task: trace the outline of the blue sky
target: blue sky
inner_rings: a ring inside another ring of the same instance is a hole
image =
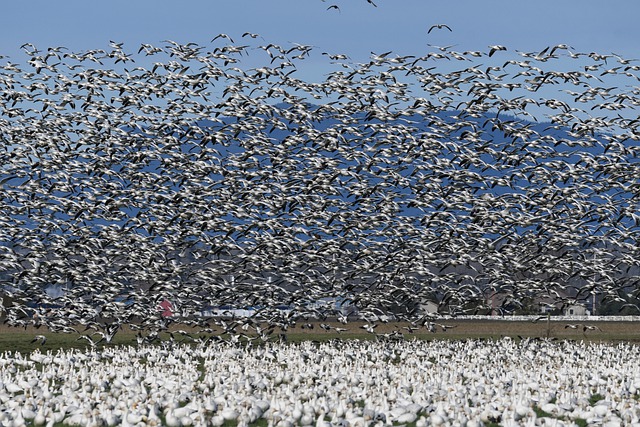
[[[3,2],[3,24],[0,28],[0,55],[7,55],[17,63],[22,56],[18,46],[28,41],[41,48],[64,45],[73,51],[108,47],[109,40],[124,42],[126,48],[135,52],[142,42],[159,45],[165,39],[206,44],[218,33],[228,33],[238,44],[243,42],[241,35],[246,31],[258,33],[268,42],[284,45],[291,42],[317,46],[317,52],[346,53],[355,61],[365,61],[371,51],[380,52],[391,50],[399,54],[421,55],[427,52],[427,43],[438,45],[456,45],[456,50],[487,50],[489,44],[502,44],[513,50],[534,51],[559,43],[569,44],[581,52],[617,53],[628,58],[639,58],[640,26],[636,23],[640,12],[640,1],[549,0],[470,0],[448,1],[414,0],[375,0],[379,7],[373,7],[364,0],[195,0],[180,2],[172,0],[112,0],[105,2],[86,0],[70,0],[59,2],[48,0],[15,1]],[[427,36],[427,30],[433,24],[448,24],[454,31],[434,30]],[[341,11],[325,9],[332,4],[338,5]]]
[[[106,2],[91,0],[69,0],[58,2],[49,0],[13,1],[3,2],[3,24],[0,28],[0,55],[9,56],[0,60],[24,64],[28,58],[19,46],[28,42],[43,50],[49,47],[63,46],[76,53],[92,49],[110,49],[108,41],[123,42],[125,52],[134,54],[137,66],[150,68],[155,58],[136,54],[142,42],[164,48],[166,39],[183,44],[193,42],[211,48],[228,44],[226,40],[209,41],[221,32],[230,35],[237,45],[247,44],[252,46],[238,67],[246,69],[269,65],[269,58],[256,46],[274,43],[288,48],[297,43],[314,46],[310,56],[296,63],[296,78],[310,82],[323,82],[329,73],[341,69],[339,65],[331,64],[324,52],[349,55],[347,62],[366,63],[372,54],[392,51],[394,55],[413,55],[419,57],[436,50],[434,46],[455,46],[451,49],[460,52],[474,50],[488,53],[490,45],[500,44],[508,47],[508,52],[500,52],[491,58],[485,56],[474,60],[473,66],[502,65],[508,59],[522,60],[516,52],[538,52],[546,47],[562,43],[572,46],[578,52],[616,53],[627,59],[640,59],[640,26],[636,23],[640,12],[640,1],[622,0],[484,0],[435,1],[431,0],[373,0],[378,6],[373,8],[366,0],[202,0],[179,1],[171,0],[110,0]],[[535,95],[571,101],[560,87],[552,86]],[[563,57],[549,66],[574,69],[583,67],[587,58],[578,63]],[[605,85],[637,86],[637,80],[611,78]],[[440,60],[437,64],[441,73],[444,67],[458,67],[462,65]],[[453,30],[435,29],[428,35],[429,28],[437,24],[447,24]],[[259,39],[241,38],[244,32],[261,34]],[[341,10],[326,9],[335,3]]]

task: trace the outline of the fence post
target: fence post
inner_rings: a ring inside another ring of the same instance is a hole
[[[551,330],[550,323],[550,312],[547,312],[547,325],[546,338],[548,339],[550,336],[550,328]]]

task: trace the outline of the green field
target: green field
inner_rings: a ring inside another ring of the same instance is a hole
[[[403,334],[403,339],[467,339],[471,338],[492,339],[508,336],[515,339],[530,337],[596,341],[640,341],[640,325],[635,322],[583,322],[587,325],[597,326],[598,329],[584,331],[581,327],[574,329],[567,327],[568,322],[552,321],[548,323],[544,320],[536,322],[489,320],[443,320],[438,323],[453,327],[444,331],[438,326],[436,332],[431,332],[425,327],[421,327],[416,330],[408,331],[409,324],[400,322],[380,323],[375,327],[375,335],[362,329],[364,322],[350,322],[345,325],[334,322],[322,322],[334,328],[340,327],[348,330],[336,333],[335,328],[328,331],[321,328],[319,322],[312,323],[314,329],[303,328],[300,324],[283,332],[277,327],[270,336],[270,340],[279,340],[281,332],[285,334],[287,341],[292,342],[307,340],[323,341],[333,339],[384,339],[395,332]],[[38,348],[42,351],[73,348],[84,349],[90,347],[87,341],[78,338],[84,334],[90,335],[92,331],[86,331],[76,334],[53,333],[42,328],[16,328],[3,325],[0,329],[0,352],[11,351],[30,352]],[[204,334],[193,328],[186,328],[178,325],[166,332],[161,332],[159,336],[161,340],[174,340],[180,342],[196,342],[191,338],[175,332],[172,338],[168,331],[187,330],[195,338],[218,337],[221,330],[212,323],[213,333]],[[115,336],[110,344],[100,343],[98,347],[105,345],[137,345],[136,332],[123,327]],[[43,335],[47,337],[45,345],[32,341],[36,335]],[[255,333],[240,331],[255,338]],[[229,338],[222,334],[223,339]]]
[[[296,342],[305,340],[358,339],[382,339],[396,332],[403,333],[403,339],[410,340],[415,338],[423,340],[444,339],[497,339],[508,336],[516,340],[527,337],[549,338],[561,340],[609,341],[640,342],[640,329],[638,323],[630,322],[585,322],[584,325],[597,326],[597,329],[585,331],[583,327],[573,328],[566,327],[566,321],[515,322],[496,320],[457,320],[439,320],[436,332],[430,332],[425,326],[416,330],[408,331],[409,324],[396,322],[377,325],[375,329],[376,335],[367,332],[362,328],[364,322],[351,322],[345,325],[334,322],[322,322],[325,328],[318,322],[310,324],[305,321],[305,328],[300,324],[286,331],[287,341]],[[91,347],[85,339],[79,340],[81,333],[64,334],[47,332],[40,328],[14,328],[6,326],[0,326],[0,353],[5,351],[28,353],[38,349],[43,352],[74,348],[83,349]],[[188,329],[182,326],[176,325],[170,330],[161,333],[159,342],[173,339],[178,342],[197,342],[185,334],[195,338],[216,336],[220,329],[212,324],[213,333],[198,333],[198,329]],[[137,345],[136,332],[124,327],[115,336],[112,342],[107,344],[100,343],[97,347],[124,345]],[[538,417],[547,417],[555,421],[556,416],[543,411],[540,406],[534,405],[533,409]],[[40,344],[32,341],[36,335],[43,335],[47,337],[46,343]],[[278,340],[281,332],[277,327],[269,337],[273,340]],[[253,426],[268,426],[267,420],[261,418]],[[603,397],[594,393],[590,398],[590,405]],[[586,420],[578,418],[573,421],[578,425],[586,425]],[[236,426],[238,422],[228,421],[223,426]],[[201,362],[198,369],[203,376],[205,367]],[[337,327],[348,329],[339,333],[332,329]],[[249,337],[256,337],[255,332],[246,331]],[[441,325],[447,325],[448,329],[443,331]],[[416,422],[405,425],[411,427],[415,426]],[[92,331],[83,331],[85,335]],[[253,342],[260,343],[260,338]],[[222,336],[224,340],[230,337]],[[56,427],[65,424],[55,424]]]

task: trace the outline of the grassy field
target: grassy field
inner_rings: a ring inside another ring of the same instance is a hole
[[[597,326],[595,330],[574,329],[566,327],[567,321],[516,322],[496,320],[442,320],[437,323],[451,327],[444,331],[440,325],[434,333],[424,327],[412,332],[407,331],[408,324],[396,322],[376,325],[375,332],[379,336],[401,332],[406,340],[415,338],[427,340],[438,339],[496,339],[507,336],[517,339],[528,337],[548,337],[561,340],[612,341],[640,342],[640,324],[632,322],[585,322],[586,325]],[[43,352],[74,348],[85,349],[90,345],[84,340],[78,340],[79,334],[50,333],[42,329],[28,328],[14,328],[4,325],[0,327],[0,353],[8,351],[26,353],[39,349]],[[351,322],[345,325],[334,322],[326,321],[322,324],[332,327],[327,331],[320,326],[321,322],[314,322],[312,329],[301,324],[286,331],[287,341],[346,339],[376,339],[376,335],[366,332],[362,327],[364,322]],[[123,329],[117,333],[112,343],[97,346],[136,345],[136,332],[129,329]],[[188,329],[182,326],[177,325],[172,329],[174,340],[190,343],[191,339],[176,331]],[[533,407],[538,417],[548,417],[555,421],[556,416],[546,413],[538,406]],[[36,335],[45,335],[47,339],[44,345],[32,341]],[[264,419],[260,419],[254,426],[265,426],[269,423]],[[271,338],[277,340],[281,332],[277,327]],[[161,338],[167,340],[172,336],[168,332],[162,332]],[[586,420],[575,419],[576,425],[586,425]],[[223,425],[228,427],[238,425],[234,420]],[[335,331],[335,326],[348,329],[340,333]],[[195,336],[197,330],[186,330]],[[417,424],[413,422],[406,427],[412,427]],[[55,424],[56,427],[65,424]],[[205,370],[201,365],[199,369]],[[212,325],[213,329],[219,329]]]
[[[381,323],[375,329],[376,334],[382,336],[396,332],[402,333],[405,339],[462,339],[475,338],[492,339],[508,336],[516,339],[527,337],[547,337],[561,339],[599,341],[640,341],[640,324],[633,322],[585,322],[586,325],[597,326],[598,329],[584,331],[582,327],[575,329],[568,328],[566,321],[560,322],[542,320],[538,322],[518,322],[495,320],[444,320],[438,323],[453,327],[444,331],[438,326],[436,332],[429,332],[425,326],[411,332],[407,330],[408,324],[399,322]],[[84,349],[88,347],[88,341],[78,339],[81,334],[65,334],[48,332],[42,328],[16,328],[3,325],[0,328],[0,352],[10,351],[29,352],[39,347],[42,351],[73,348]],[[325,321],[325,325],[348,329],[339,333],[332,329],[328,331],[320,327],[320,322],[312,322],[313,328],[304,327],[300,324],[285,331],[287,340],[291,342],[306,340],[355,339],[376,339],[376,335],[369,333],[362,328],[364,322],[350,322],[346,325],[335,322]],[[111,345],[133,345],[137,344],[135,331],[124,328],[115,335]],[[36,335],[45,335],[47,339],[45,345],[32,341]],[[179,334],[174,334],[175,340],[187,342],[192,339]],[[274,341],[278,339],[281,332],[277,327],[271,336]],[[166,340],[171,338],[168,332],[162,332],[159,337]],[[176,325],[172,330],[187,329],[189,333],[196,331]],[[219,329],[213,325],[213,330]],[[198,335],[205,337],[210,335]]]

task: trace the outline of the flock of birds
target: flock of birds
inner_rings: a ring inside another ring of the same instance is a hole
[[[481,426],[498,424],[503,426],[574,425],[640,426],[640,410],[637,404],[640,389],[639,346],[632,344],[577,343],[527,339],[519,342],[503,338],[499,341],[460,340],[408,341],[396,343],[369,341],[288,344],[270,343],[258,347],[227,344],[194,347],[182,345],[167,349],[160,346],[106,347],[98,351],[36,351],[27,356],[5,353],[0,356],[0,424],[9,426],[38,425],[125,426],[176,426],[265,425],[280,426],[353,427],[403,425],[428,426]]]
[[[327,6],[327,10],[335,10],[339,12],[340,12],[340,8],[337,4],[333,4],[328,7]],[[377,4],[375,3],[371,0],[366,0],[366,2],[370,5],[377,7]],[[327,0],[321,0],[324,2]]]
[[[419,307],[426,301],[436,301],[440,313],[455,315],[481,310],[500,295],[496,310],[506,314],[537,298],[548,304],[584,303],[589,297],[632,304],[638,292],[640,171],[638,61],[613,54],[580,53],[565,45],[550,46],[538,52],[512,51],[504,46],[489,46],[486,51],[457,51],[454,46],[432,46],[420,57],[376,52],[361,64],[342,54],[315,51],[312,45],[261,43],[258,34],[244,33],[241,44],[222,33],[205,46],[167,41],[160,46],[145,44],[130,53],[122,43],[111,42],[108,48],[74,53],[63,47],[22,46],[25,62],[0,59],[0,274],[3,317],[9,325],[43,325],[55,331],[72,331],[79,323],[98,330],[108,341],[122,324],[157,332],[171,320],[160,314],[158,304],[170,300],[175,318],[196,322],[193,317],[208,307],[254,307],[256,316],[238,322],[264,322],[285,327],[307,317],[345,316],[339,307],[317,310],[317,300],[353,308],[373,323],[389,314],[415,323],[425,319]],[[320,82],[299,79],[307,59],[328,60],[333,68]]]

